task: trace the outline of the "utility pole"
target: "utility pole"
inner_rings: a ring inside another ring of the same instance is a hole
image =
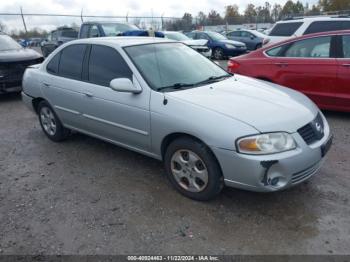
[[[25,21],[22,9],[22,7],[20,7],[20,10],[23,23],[26,34],[28,33]]]
[[[81,10],[81,15],[80,16],[82,24],[83,22],[83,7]]]

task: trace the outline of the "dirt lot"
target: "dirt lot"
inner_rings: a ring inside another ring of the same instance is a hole
[[[143,156],[83,135],[75,134],[68,141],[58,144],[49,141],[41,131],[36,116],[28,110],[17,95],[0,96],[0,254],[140,254],[144,253],[161,254],[313,254],[349,254],[350,238],[350,189],[350,114],[325,112],[335,136],[334,144],[321,171],[306,183],[286,191],[272,194],[263,194],[227,189],[214,201],[203,203],[193,201],[183,197],[173,190],[164,176],[164,171],[161,163]]]

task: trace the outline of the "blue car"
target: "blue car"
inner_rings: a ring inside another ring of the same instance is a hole
[[[226,58],[224,57],[235,56],[240,55],[246,53],[247,49],[246,45],[244,43],[227,39],[226,37],[216,32],[210,31],[194,31],[186,34],[188,36],[193,39],[203,39],[208,40],[208,47],[212,49],[212,55],[214,59],[219,60]]]

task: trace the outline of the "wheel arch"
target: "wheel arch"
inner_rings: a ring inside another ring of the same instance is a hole
[[[161,156],[163,160],[166,152],[167,147],[174,141],[177,139],[182,138],[189,138],[194,140],[206,146],[211,154],[212,154],[214,158],[217,162],[220,168],[221,173],[222,173],[222,169],[220,163],[217,158],[215,154],[211,149],[204,141],[193,135],[186,133],[178,132],[173,133],[169,134],[163,138],[161,145]]]
[[[38,113],[38,107],[40,103],[40,102],[44,101],[48,102],[48,101],[41,97],[36,97],[38,98],[34,98],[32,101],[33,108],[36,113]]]

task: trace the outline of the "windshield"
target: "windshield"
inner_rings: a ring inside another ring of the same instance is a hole
[[[117,23],[107,23],[105,24],[101,24],[101,25],[106,36],[117,36],[117,35],[126,31],[133,30],[139,30],[139,28],[137,26],[129,24]]]
[[[183,34],[178,32],[173,32],[171,33],[164,33],[166,38],[173,40],[180,41],[192,40],[190,38]]]
[[[211,32],[207,32],[207,34],[210,38],[214,40],[214,41],[227,40],[227,38],[219,33],[210,31]]]
[[[228,73],[222,69],[217,65],[195,51],[191,48],[181,43],[159,43],[157,44],[151,44],[127,47],[124,49],[152,89],[159,90],[168,87],[179,87],[184,86],[188,87],[204,82],[210,78],[229,77]]]
[[[10,37],[6,35],[0,35],[0,51],[4,51],[11,50],[21,49],[22,47],[14,40]]]

